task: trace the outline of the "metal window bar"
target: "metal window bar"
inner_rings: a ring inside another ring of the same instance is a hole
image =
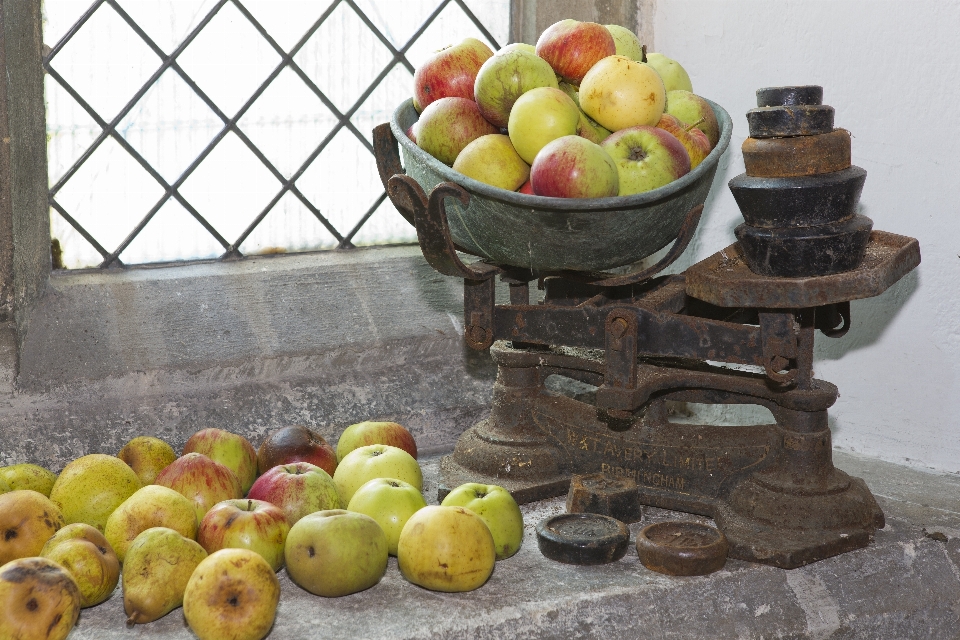
[[[398,63],[412,73],[414,68],[405,55],[448,5],[456,4],[494,47],[499,48],[497,41],[463,0],[440,0],[437,6],[403,46],[398,50],[352,0],[334,0],[290,51],[285,51],[243,4],[241,0],[220,0],[204,17],[171,54],[167,55],[122,8],[116,0],[95,0],[91,6],[43,58],[43,66],[47,73],[69,93],[103,131],[49,190],[49,204],[104,258],[98,268],[123,267],[119,257],[169,199],[174,198],[225,248],[220,260],[241,258],[239,247],[287,192],[293,194],[337,240],[339,249],[355,248],[351,240],[387,197],[383,191],[349,232],[341,234],[322,213],[296,186],[296,182],[342,128],[349,130],[372,155],[372,145],[350,120]],[[53,59],[103,4],[109,5],[133,30],[161,60],[160,66],[148,79],[110,122],[106,122],[96,111],[52,66]],[[104,248],[56,199],[56,195],[108,137],[112,137],[162,186],[164,193],[125,239],[111,252]],[[223,123],[223,127],[173,183],[168,183],[159,173],[117,130],[117,126],[167,69],[173,69]],[[282,60],[232,118],[226,115],[177,63],[177,58],[228,2],[232,3],[280,56]],[[180,187],[229,132],[233,132],[263,164],[281,184],[280,190],[232,244],[225,239],[187,200],[179,191]],[[337,123],[288,180],[236,124],[285,68],[292,70],[335,116]],[[336,8],[342,4],[349,6],[364,24],[389,51],[393,58],[348,110],[341,112],[293,59]]]

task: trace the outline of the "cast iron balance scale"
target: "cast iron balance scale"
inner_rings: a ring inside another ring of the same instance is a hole
[[[393,204],[416,228],[423,255],[438,272],[464,280],[464,339],[470,348],[489,351],[498,368],[490,416],[466,431],[441,465],[441,493],[466,481],[504,485],[521,504],[567,493],[572,475],[601,472],[635,479],[641,504],[712,517],[729,542],[729,557],[791,568],[866,546],[885,518],[865,482],[834,468],[827,410],[838,398],[837,386],[812,376],[815,331],[838,338],[850,328],[850,301],[879,295],[920,263],[917,240],[873,229],[871,220],[855,213],[866,172],[850,164],[850,135],[833,127],[833,108],[823,105],[820,87],[781,87],[757,91],[759,107],[747,113],[751,136],[743,145],[747,173],[730,182],[747,223],[736,230],[739,241],[676,275],[658,275],[681,255],[694,234],[720,158],[729,143],[733,123],[725,110],[711,102],[722,134],[710,156],[686,176],[653,192],[615,198],[568,200],[506,192],[466,178],[421,151],[405,134],[418,117],[409,100],[398,108],[391,121],[373,130],[378,170]],[[771,410],[775,424],[726,426],[671,423],[666,405],[669,400],[709,404],[757,404]],[[595,404],[547,391],[543,380],[554,373],[597,387]],[[656,265],[623,271],[672,243]],[[497,303],[496,280],[508,285],[509,297]],[[530,282],[544,290],[542,302],[531,302]],[[465,264],[459,253],[481,257]]]

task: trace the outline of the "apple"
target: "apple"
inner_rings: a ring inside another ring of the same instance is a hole
[[[538,153],[531,169],[530,178],[534,193],[541,196],[573,198],[593,198],[617,196],[619,188],[619,182],[617,166],[611,157],[601,146],[578,135],[569,135],[551,141]]]
[[[167,527],[190,539],[195,539],[199,522],[193,501],[172,488],[159,485],[149,485],[140,489],[118,507],[108,518],[104,531],[105,535],[121,562],[125,561],[126,554],[132,542],[141,532],[154,527]]]
[[[688,152],[691,170],[700,164],[709,154],[711,150],[711,145],[705,133],[696,128],[695,124],[686,125],[670,114],[665,113],[656,126],[668,132],[677,138]]]
[[[348,505],[355,492],[368,481],[377,478],[391,478],[404,481],[416,487],[418,491],[422,491],[422,473],[416,459],[404,450],[390,445],[374,444],[355,449],[345,456],[338,466],[333,478],[340,496],[341,504]]]
[[[474,140],[484,135],[498,133],[499,129],[485,119],[481,113],[477,104],[474,100],[456,97],[440,98],[426,107],[420,117],[417,133],[417,145],[430,155],[449,166],[453,164],[461,150]]]
[[[475,78],[482,64],[494,54],[485,43],[473,38],[467,38],[457,45],[449,46],[434,53],[416,69],[414,76],[414,91],[415,107],[421,112],[433,102],[444,97],[459,97],[473,100]]]
[[[521,49],[497,54],[486,61],[478,72],[474,88],[475,99],[484,118],[499,128],[507,127],[510,112],[517,99],[528,90],[540,87],[548,87],[559,88],[555,73],[549,64],[534,53]]]
[[[27,557],[0,564],[0,636],[5,640],[65,640],[78,620],[81,607],[81,596],[76,583],[66,570],[54,561],[39,557]]]
[[[354,494],[347,507],[348,511],[362,513],[372,518],[380,525],[387,537],[389,554],[396,556],[400,533],[407,520],[417,511],[427,505],[420,491],[411,484],[392,478],[376,478],[363,484]]]
[[[456,506],[465,507],[480,517],[488,527],[493,537],[497,560],[508,558],[515,554],[522,544],[524,532],[524,523],[520,509],[510,492],[500,486],[475,483],[466,483],[452,490],[442,501],[441,506]]]
[[[612,133],[600,125],[592,119],[580,108],[579,93],[576,87],[566,82],[561,82],[558,87],[572,98],[580,110],[580,114],[576,134],[598,144]]]
[[[337,459],[335,451],[320,434],[304,426],[297,425],[285,427],[272,431],[258,449],[258,470],[261,475],[276,466],[299,462],[305,462],[318,466],[332,476],[337,464]]]
[[[67,464],[60,473],[50,493],[50,499],[62,511],[65,523],[83,522],[94,526],[102,532],[111,513],[142,486],[141,482],[136,473],[124,462],[115,456],[102,454],[90,454],[76,459]]]
[[[338,597],[361,591],[377,584],[384,575],[388,559],[388,544],[386,535],[374,519],[364,514],[342,510],[328,510],[309,514],[294,525],[289,532],[285,549],[286,570],[292,580],[307,591],[324,597]]]
[[[265,559],[274,571],[278,571],[283,565],[284,544],[290,528],[283,511],[277,506],[263,500],[243,499],[226,500],[215,505],[207,513],[200,524],[197,540],[209,555],[223,548],[241,548],[255,551]]]
[[[407,136],[415,145],[417,140],[416,134],[418,122],[414,122],[406,131]]]
[[[128,625],[143,624],[157,620],[183,605],[184,593],[187,584],[195,569],[209,555],[196,541],[166,527],[154,527],[141,532],[130,545],[123,566],[122,584],[124,608]]]
[[[206,557],[198,564],[188,580],[183,597],[183,614],[190,628],[201,640],[228,639],[259,640],[268,635],[274,622],[280,595],[279,581],[271,567],[258,553],[245,549],[222,549]]]
[[[419,510],[408,520],[401,533],[398,545],[398,566],[405,579],[430,590],[446,592],[460,592],[473,590],[483,585],[492,573],[496,562],[496,552],[494,540],[489,528],[479,516],[465,507],[431,505]]]
[[[289,525],[292,526],[305,515],[317,511],[341,508],[341,502],[337,488],[329,474],[318,466],[303,462],[277,466],[261,475],[247,494],[248,498],[266,501],[279,507],[283,512]]]
[[[151,484],[155,481],[156,477],[162,470],[176,459],[177,455],[169,444],[161,439],[150,436],[138,436],[126,443],[116,456],[132,468],[144,486]]]
[[[683,67],[676,61],[660,53],[648,53],[646,57],[646,62],[658,72],[662,79],[667,92],[675,90],[684,90],[692,92],[692,85],[689,76]]]
[[[710,142],[711,149],[717,145],[720,135],[719,123],[713,110],[704,98],[685,90],[675,90],[667,92],[665,112],[671,114],[687,126],[696,123],[696,127],[705,133]]]
[[[534,45],[520,42],[516,42],[505,45],[494,53],[494,56],[499,55],[518,50],[529,52],[535,55],[536,53],[536,49]]]
[[[7,485],[7,491],[22,489],[28,489],[36,491],[48,497],[56,480],[57,475],[45,468],[38,465],[27,463],[21,463],[0,468],[0,485]],[[5,492],[0,488],[0,493]]]
[[[466,176],[492,186],[512,191],[514,191],[530,177],[530,167],[517,153],[508,136],[501,134],[488,134],[473,141],[462,150],[453,164],[453,169]],[[342,457],[340,447],[338,443],[338,458]]]
[[[240,482],[244,496],[256,478],[258,464],[256,451],[251,443],[244,437],[225,430],[214,428],[207,428],[194,433],[185,443],[182,454],[195,452],[203,454],[213,460],[222,464],[234,472]]]
[[[116,554],[104,535],[94,527],[85,523],[75,523],[63,527],[46,542],[38,555],[56,562],[69,572],[79,588],[81,597],[81,607],[85,608],[101,603],[111,596],[119,581],[120,573],[120,562]]]
[[[613,24],[603,25],[610,33],[614,40],[616,49],[616,55],[621,55],[639,62],[643,62],[643,50],[642,45],[638,37],[630,30],[622,26]]]
[[[558,88],[548,87],[540,87],[526,92],[518,98],[510,114],[508,125],[509,137],[516,151],[525,162],[532,164],[538,152],[548,143],[562,136],[576,134],[580,115],[580,111],[573,99]]]
[[[666,92],[659,74],[650,66],[623,56],[610,56],[597,63],[587,74],[580,85],[579,95],[581,107],[585,113],[606,129],[615,131],[639,125],[653,126],[659,121],[665,106]]]
[[[417,447],[413,435],[404,427],[396,422],[386,421],[365,421],[348,426],[341,434],[337,444],[337,458],[338,462],[351,451],[362,446],[373,444],[386,444],[403,449],[413,457],[417,459]]]
[[[11,491],[0,495],[0,565],[15,559],[38,555],[46,541],[65,525],[64,518],[59,507],[41,493],[26,489]]]
[[[527,180],[517,191],[517,192],[526,194],[531,195],[535,195],[533,191],[531,180]]]
[[[616,54],[616,46],[613,36],[604,26],[593,22],[582,22],[571,19],[566,19],[555,23],[542,32],[536,44],[536,53],[547,62],[565,80],[578,86],[592,66],[605,57]]]
[[[664,130],[654,127],[639,126],[615,132],[600,145],[607,151],[617,164],[621,196],[644,192],[663,186],[684,175],[690,171],[690,159],[686,150],[676,137]]]
[[[225,466],[202,454],[193,452],[182,456],[165,468],[157,477],[156,484],[170,488],[180,493],[193,502],[198,523],[210,508],[221,501],[243,497],[241,486],[235,474]]]

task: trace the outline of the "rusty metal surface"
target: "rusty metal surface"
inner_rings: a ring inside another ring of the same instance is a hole
[[[642,517],[642,508],[638,500],[637,485],[635,479],[618,477],[603,473],[581,475],[574,475],[571,480],[566,503],[567,513],[594,513],[608,516],[625,523],[639,522]]]
[[[650,524],[637,533],[636,548],[641,563],[648,569],[672,576],[696,576],[705,575],[720,570],[725,564],[729,546],[725,536],[715,528],[701,523],[680,521],[668,521]]]
[[[746,114],[750,136],[756,138],[814,135],[828,133],[833,130],[835,109],[827,105],[784,105],[780,106],[760,107],[749,110]]]
[[[871,234],[861,264],[852,271],[826,276],[799,278],[785,278],[762,276],[751,272],[740,252],[738,244],[734,244],[689,268],[685,273],[687,294],[709,303],[722,307],[796,308],[813,307],[878,296],[921,263],[919,244],[916,239],[887,232],[874,230]]]
[[[630,535],[629,530],[623,522],[609,516],[591,513],[570,513],[553,516],[537,524],[536,530],[539,549],[545,557],[563,563],[589,566],[614,562],[624,556],[628,548]]]
[[[836,129],[832,132],[817,135],[782,138],[746,138],[741,147],[744,159],[746,175],[756,177],[787,177],[806,176],[843,170],[851,166],[851,133],[844,129]]]

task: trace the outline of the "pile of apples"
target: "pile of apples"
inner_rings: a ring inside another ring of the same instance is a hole
[[[462,174],[495,187],[541,196],[579,198],[625,196],[657,189],[682,176],[698,165],[719,141],[719,124],[707,101],[694,94],[688,74],[679,63],[659,53],[648,53],[635,34],[623,27],[568,19],[555,23],[542,33],[535,46],[516,42],[496,52],[472,37],[435,53],[415,72],[413,103],[420,116],[406,134],[424,151]]]
[[[512,494],[497,485],[465,484],[451,491],[439,506],[425,504],[415,439],[398,423],[365,421],[347,427],[334,450],[320,435],[301,425],[271,431],[257,451],[245,437],[220,429],[203,429],[188,439],[179,458],[169,444],[155,437],[135,437],[114,456],[94,453],[71,461],[58,475],[35,464],[18,464],[0,469],[0,638],[66,638],[82,609],[108,600],[122,578],[123,604],[129,625],[150,623],[182,606],[186,622],[200,639],[264,638],[273,626],[281,591],[276,573],[284,567],[293,582],[313,594],[332,598],[358,592],[377,584],[385,574],[389,555],[397,556],[400,573],[410,582],[431,590],[451,592],[474,590],[486,582],[498,561],[516,554],[523,540],[523,518]]]

